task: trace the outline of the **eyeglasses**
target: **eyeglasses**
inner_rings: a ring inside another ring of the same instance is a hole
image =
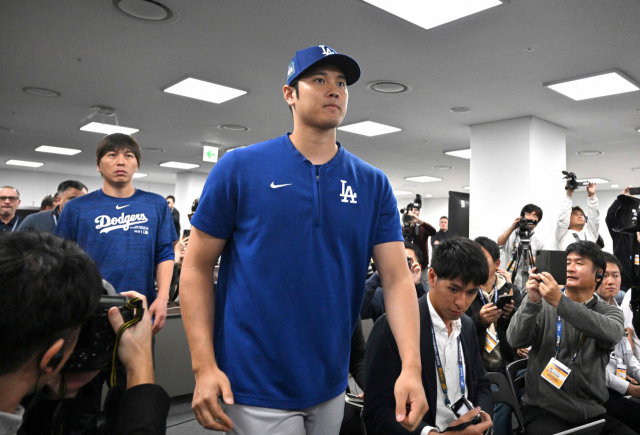
[[[19,198],[20,197],[12,196],[0,196],[0,202],[5,202],[3,201],[9,200],[10,202],[14,202],[18,200]]]

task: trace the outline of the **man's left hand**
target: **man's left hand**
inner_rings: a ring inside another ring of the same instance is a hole
[[[421,225],[424,223],[415,213],[412,209],[411,211],[408,211],[407,214],[412,217],[413,217],[412,222],[412,224],[416,224]]]
[[[414,285],[418,285],[421,281],[422,270],[420,264],[416,262],[413,262],[412,265],[411,270],[412,278]]]
[[[149,306],[148,313],[149,315],[155,317],[152,330],[153,335],[157,334],[164,326],[167,315],[167,306],[168,300],[158,297],[150,307]]]
[[[429,408],[422,383],[421,374],[420,370],[411,371],[403,369],[395,384],[394,392],[396,403],[396,420],[406,429],[411,432],[415,431],[423,417]]]
[[[545,301],[554,307],[557,308],[562,296],[561,288],[550,273],[546,272],[543,272],[537,275],[541,280],[539,287],[538,287],[542,297]]]
[[[594,197],[596,192],[596,183],[592,183],[590,182],[587,187],[587,192],[589,197]]]
[[[514,302],[511,302],[507,304],[502,308],[502,316],[508,319],[512,316],[514,308]]]

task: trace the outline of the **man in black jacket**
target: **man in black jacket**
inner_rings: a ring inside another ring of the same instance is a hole
[[[422,381],[426,392],[429,409],[413,434],[425,435],[444,431],[447,427],[465,424],[480,412],[482,420],[479,424],[470,425],[458,433],[463,435],[480,434],[492,426],[493,405],[490,385],[478,347],[476,328],[471,319],[464,314],[477,295],[477,287],[488,280],[488,268],[487,261],[479,245],[471,240],[460,238],[453,238],[442,242],[434,252],[429,278],[431,290],[419,300],[421,331],[420,349],[422,364]],[[365,391],[364,418],[369,434],[377,435],[407,434],[406,430],[393,418],[395,405],[394,392],[394,380],[401,369],[400,355],[386,318],[382,316],[376,323],[368,340],[365,361]],[[475,408],[467,412],[464,407],[455,412],[457,405],[464,402],[463,395]],[[461,379],[459,367],[463,360],[465,378]]]

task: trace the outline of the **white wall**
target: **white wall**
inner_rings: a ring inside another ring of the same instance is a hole
[[[183,230],[191,228],[188,218],[188,214],[191,213],[191,209],[194,199],[199,198],[207,178],[208,174],[189,172],[178,173],[176,178],[176,182],[174,190],[174,195],[176,199],[175,206],[180,213],[180,225]]]
[[[35,170],[15,170],[2,168],[0,171],[0,185],[10,185],[18,189],[20,193],[21,201],[20,208],[39,208],[42,200],[46,195],[55,195],[58,185],[63,181],[71,179],[84,183],[90,192],[101,188],[103,184],[101,176],[91,177],[87,176],[42,172]],[[143,190],[159,194],[164,197],[174,194],[175,188],[173,184],[155,183],[143,182],[144,179],[134,180],[134,186]]]

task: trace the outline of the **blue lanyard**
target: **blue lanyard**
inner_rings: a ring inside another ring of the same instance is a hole
[[[558,316],[557,321],[557,331],[556,348],[555,359],[557,359],[560,351],[560,347],[562,328],[562,320],[560,316]],[[572,364],[576,360],[578,353],[582,346],[586,338],[583,334],[581,334],[579,343],[578,347],[571,360]]]
[[[432,322],[431,326],[435,357],[437,368],[438,374],[440,381],[441,386],[445,399],[445,405],[449,408],[451,408],[451,403],[448,397],[448,390],[444,373],[444,370],[441,362],[437,345],[436,337],[434,328]],[[457,339],[458,351],[458,363],[459,367],[460,385],[461,393],[464,397],[465,392],[465,388],[464,371],[461,350],[461,340],[459,335]]]
[[[622,339],[620,342],[622,348],[621,363],[624,363],[624,358],[626,354],[626,349],[625,342],[627,339],[626,335],[625,337],[624,335]],[[613,359],[616,355],[614,351],[612,354]]]
[[[494,286],[494,305],[497,303],[498,299],[498,290],[496,285],[494,281],[493,288]],[[482,300],[484,306],[485,304],[486,306],[487,302],[484,296],[483,292],[481,288],[479,288],[478,291]]]

